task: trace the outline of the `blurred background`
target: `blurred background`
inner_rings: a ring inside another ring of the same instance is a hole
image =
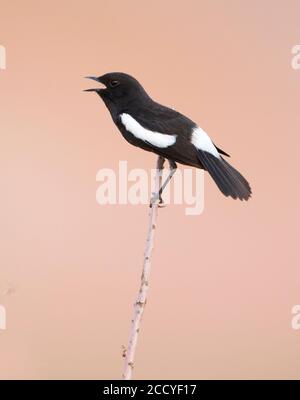
[[[207,175],[205,181],[205,210],[201,216],[185,216],[185,206],[171,205],[159,211],[149,296],[139,339],[134,377],[138,379],[289,379],[300,379],[300,330],[292,330],[292,306],[300,304],[299,239],[299,133],[300,71],[292,68],[292,47],[300,43],[300,3],[296,0],[253,0],[123,1],[27,1],[1,2],[0,41],[7,51],[7,68],[0,71],[0,173],[1,185],[0,208],[0,304],[6,308],[7,329],[0,331],[0,379],[120,379],[123,365],[121,346],[127,344],[133,303],[138,289],[147,227],[148,207],[140,205],[99,206],[96,201],[96,173],[101,168],[118,168],[119,160],[128,160],[128,168],[154,168],[156,157],[126,144],[113,124],[109,114],[96,95],[84,93],[83,89],[92,85],[82,77],[114,71],[128,72],[138,78],[153,98],[186,114],[207,131],[216,144],[231,154],[231,162],[252,182],[253,198],[247,203],[224,198]]]

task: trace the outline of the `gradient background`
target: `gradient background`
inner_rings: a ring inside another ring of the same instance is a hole
[[[7,310],[7,331],[0,331],[0,378],[73,379],[120,378],[122,369],[121,346],[127,344],[132,308],[139,282],[146,232],[148,211],[146,206],[99,206],[95,201],[97,171],[101,168],[117,168],[119,160],[128,160],[129,168],[152,168],[156,161],[154,156],[129,146],[120,136],[104,106],[95,95],[83,93],[82,89],[93,86],[82,77],[118,70],[130,73],[138,78],[154,98],[187,114],[209,133],[217,144],[232,155],[231,161],[251,182],[254,194],[251,201],[244,203],[224,198],[208,176],[205,185],[205,210],[201,216],[186,217],[183,206],[171,206],[160,210],[152,268],[150,295],[143,321],[136,359],[135,378],[197,378],[201,379],[300,378],[300,332],[291,328],[291,306],[300,303],[299,240],[299,218],[300,72],[291,68],[291,48],[300,42],[300,4],[298,0],[140,1],[5,1],[1,0],[0,42],[7,49],[7,69],[0,72],[0,171],[1,187],[0,210],[0,302]]]

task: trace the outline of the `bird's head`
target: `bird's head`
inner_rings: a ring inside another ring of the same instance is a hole
[[[113,72],[97,77],[89,76],[85,78],[91,79],[105,86],[91,89],[86,89],[86,91],[91,92],[95,92],[102,98],[106,105],[113,103],[115,107],[126,104],[129,101],[133,101],[142,97],[148,97],[145,91],[141,85],[136,79],[129,75],[124,73],[117,72]]]

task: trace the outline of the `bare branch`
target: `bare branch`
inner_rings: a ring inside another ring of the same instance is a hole
[[[154,201],[151,200],[151,204],[149,210],[149,216],[148,231],[145,251],[144,256],[143,267],[139,292],[135,303],[134,304],[134,312],[129,339],[128,347],[124,353],[125,357],[125,361],[123,375],[122,374],[123,379],[127,380],[131,379],[134,366],[135,354],[142,316],[145,308],[149,286],[149,282],[151,267],[151,258],[154,242],[154,238],[158,209],[159,196],[157,195],[162,182],[162,170],[165,159],[162,157],[158,157],[155,178],[155,188]]]

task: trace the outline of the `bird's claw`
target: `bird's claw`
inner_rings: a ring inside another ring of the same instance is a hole
[[[161,200],[158,205],[159,208],[165,208],[167,205],[162,201],[164,200]]]
[[[150,208],[155,204],[159,197],[157,193],[152,193],[152,196],[150,202]]]
[[[157,200],[159,200],[158,207],[161,208],[165,207],[167,205],[165,205],[163,200],[161,196],[161,194],[154,193],[153,192],[152,197],[150,201],[150,209],[154,203],[156,203]]]

